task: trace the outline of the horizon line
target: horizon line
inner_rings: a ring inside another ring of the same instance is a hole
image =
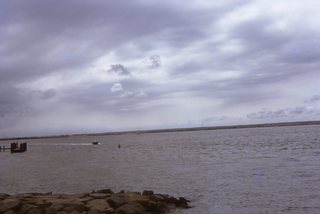
[[[96,133],[68,134],[57,135],[39,136],[32,136],[16,137],[0,138],[0,141],[13,140],[35,139],[54,138],[68,137],[79,136],[97,136],[110,135],[133,134],[155,133],[168,132],[177,132],[190,131],[213,130],[232,129],[251,128],[274,127],[288,126],[311,125],[320,125],[319,119],[314,121],[305,121],[285,122],[269,123],[247,124],[230,125],[216,126],[210,126],[179,128],[152,129],[138,130],[117,131],[103,132]]]

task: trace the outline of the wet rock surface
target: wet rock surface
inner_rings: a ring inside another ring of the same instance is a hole
[[[190,202],[181,196],[179,199],[161,194],[154,194],[153,191],[146,190],[141,193],[139,192],[127,192],[123,191],[116,193],[109,189],[104,189],[91,192],[92,193],[74,194],[63,194],[41,193],[29,193],[13,195],[4,194],[0,193],[0,214],[4,213],[7,214],[15,213],[22,214],[62,214],[66,213],[79,214],[99,214],[103,213],[114,214],[160,214],[169,213],[171,209],[189,208],[188,202]]]

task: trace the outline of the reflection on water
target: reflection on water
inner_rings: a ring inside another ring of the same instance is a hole
[[[89,136],[28,140],[28,152],[19,154],[0,153],[0,192],[14,193],[19,192],[80,192],[103,188],[122,189],[136,191],[147,189],[152,189],[157,192],[170,194],[176,196],[184,196],[192,200],[193,209],[179,211],[175,213],[320,213],[320,138],[319,125],[312,126],[260,128],[246,129],[145,134],[133,134],[87,137]],[[94,141],[99,141],[102,145],[90,145]],[[122,148],[117,148],[120,143]]]

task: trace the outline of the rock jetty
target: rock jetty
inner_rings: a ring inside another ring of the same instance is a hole
[[[121,191],[116,193],[109,189],[104,189],[102,190],[94,191],[90,193],[72,194],[35,193],[28,193],[12,195],[4,194],[0,193],[0,214],[12,214],[16,213],[21,214],[65,214],[69,213],[76,214],[98,214],[102,213],[115,214],[161,214],[170,212],[170,210],[180,208],[189,208],[188,201],[184,197],[176,198],[161,194],[154,194],[153,191],[146,190],[141,193],[139,192],[129,192]]]

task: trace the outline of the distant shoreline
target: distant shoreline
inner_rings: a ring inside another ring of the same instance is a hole
[[[147,130],[124,131],[106,132],[98,133],[76,134],[61,135],[45,136],[20,137],[0,138],[0,141],[15,140],[39,139],[52,138],[70,137],[79,136],[97,136],[112,135],[135,134],[155,133],[170,132],[182,132],[191,131],[214,130],[233,129],[252,128],[275,127],[292,126],[315,125],[320,125],[320,121],[301,121],[299,122],[288,122],[270,123],[256,124],[238,125],[216,126],[202,127],[180,128],[159,129]]]

